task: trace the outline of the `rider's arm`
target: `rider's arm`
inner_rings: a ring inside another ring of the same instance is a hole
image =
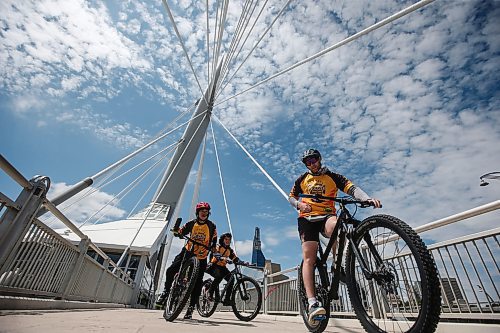
[[[179,228],[178,233],[184,236],[188,235],[192,230],[194,224],[194,220],[187,222],[186,224]]]
[[[370,199],[370,196],[367,194],[360,188],[353,184],[346,193],[351,196],[358,200],[362,201],[366,201]]]
[[[296,209],[298,209],[298,207],[299,199],[298,201],[295,197],[291,196],[290,196],[288,200],[291,205]]]
[[[304,178],[307,174],[308,173],[303,173],[294,183],[294,185],[291,190],[289,194],[289,198],[288,200],[291,205],[296,209],[299,209],[299,202],[298,198],[301,193],[303,193],[303,191],[301,187],[301,183]]]

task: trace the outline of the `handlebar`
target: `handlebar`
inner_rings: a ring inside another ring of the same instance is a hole
[[[375,207],[374,206],[373,202],[358,200],[354,199],[350,197],[331,197],[319,195],[301,194],[299,194],[299,197],[317,199],[315,200],[322,201],[332,201],[337,202],[342,205],[355,204],[362,208],[373,207]]]
[[[216,261],[221,261],[226,260],[227,262],[227,263],[236,265],[243,266],[251,268],[253,267],[257,267],[257,265],[255,264],[247,263],[241,260],[237,262],[235,262],[228,257],[219,257],[213,256],[218,260]]]

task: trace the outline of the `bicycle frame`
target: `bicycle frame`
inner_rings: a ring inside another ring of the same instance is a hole
[[[335,268],[333,271],[333,260],[332,262],[331,271],[333,275],[332,281],[328,287],[328,294],[330,299],[338,300],[338,290],[340,282],[341,267],[343,259],[344,248],[347,240],[360,264],[362,272],[368,280],[372,279],[374,274],[369,269],[364,259],[356,245],[352,241],[353,234],[361,221],[354,218],[346,207],[348,203],[356,204],[358,203],[363,204],[363,202],[354,200],[348,200],[340,198],[335,198],[312,195],[300,195],[303,197],[312,197],[319,200],[331,200],[339,203],[340,211],[335,227],[324,251],[319,241],[318,248],[320,259],[317,265],[327,267],[328,256],[337,240],[338,242],[335,254],[334,252],[335,264]],[[378,267],[383,262],[368,235],[365,239],[369,249],[373,252]]]
[[[226,292],[232,292],[232,290],[227,290],[229,285],[230,285],[230,282],[234,281],[233,288],[236,286],[236,282],[242,279],[243,278],[243,274],[242,274],[240,269],[239,264],[235,264],[234,263],[235,267],[230,273],[230,277],[223,289],[221,293],[220,298],[221,300],[225,296]],[[241,298],[242,296],[243,298],[242,292],[243,291],[239,290]]]

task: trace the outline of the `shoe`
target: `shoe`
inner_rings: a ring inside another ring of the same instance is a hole
[[[184,319],[192,319],[192,315],[194,310],[194,307],[193,306],[189,306],[187,309],[187,310],[184,316]]]
[[[223,300],[222,304],[224,305],[222,306],[231,306],[231,301],[229,300]]]
[[[319,302],[317,302],[309,306],[308,313],[308,320],[309,324],[313,325],[317,324],[318,319],[317,317],[326,315],[326,311]]]
[[[163,308],[165,305],[166,301],[168,297],[168,292],[163,291],[160,295],[158,299],[155,304],[155,308],[158,309],[163,309]]]

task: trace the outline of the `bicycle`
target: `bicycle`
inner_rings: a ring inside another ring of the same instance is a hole
[[[338,203],[340,207],[337,223],[330,239],[324,251],[319,241],[318,256],[314,269],[316,294],[326,311],[326,315],[315,317],[311,324],[308,320],[308,304],[302,274],[303,260],[298,270],[299,300],[299,308],[305,324],[310,332],[318,333],[324,331],[330,317],[330,301],[339,299],[338,293],[344,249],[347,240],[349,242],[345,259],[346,284],[350,301],[357,317],[364,329],[369,333],[398,332],[416,333],[420,332],[431,333],[435,331],[439,321],[441,304],[441,292],[436,265],[432,256],[421,239],[412,228],[402,221],[390,215],[373,215],[361,221],[354,218],[356,211],[352,215],[346,206],[351,204],[361,208],[369,207],[372,203],[346,198],[337,198],[314,195],[300,195],[317,200],[330,200]],[[339,243],[330,270],[334,274],[330,282],[327,270],[327,260],[336,239]]]
[[[213,281],[212,279],[208,279],[203,282],[202,288],[202,292],[197,304],[198,313],[203,317],[210,317],[215,311],[219,302],[223,299],[227,292],[231,292],[230,303],[233,312],[238,319],[247,322],[253,320],[260,311],[262,303],[262,291],[257,281],[241,273],[240,266],[251,267],[256,267],[256,265],[246,264],[239,262],[234,262],[225,257],[220,257],[229,263],[233,263],[235,267],[230,273],[230,277],[228,282],[223,289],[220,295],[218,288],[215,290],[213,299],[211,299],[209,291]],[[228,290],[231,281],[235,282],[232,290]]]
[[[166,300],[163,316],[167,321],[173,321],[177,318],[184,308],[194,288],[199,272],[200,263],[198,258],[194,255],[190,257],[186,256],[187,252],[184,256],[179,271],[175,274],[170,291]],[[193,243],[205,247],[208,251],[212,251],[207,246],[194,240],[187,236],[182,235],[182,238]],[[178,230],[181,222],[183,218],[178,218],[171,231]]]

